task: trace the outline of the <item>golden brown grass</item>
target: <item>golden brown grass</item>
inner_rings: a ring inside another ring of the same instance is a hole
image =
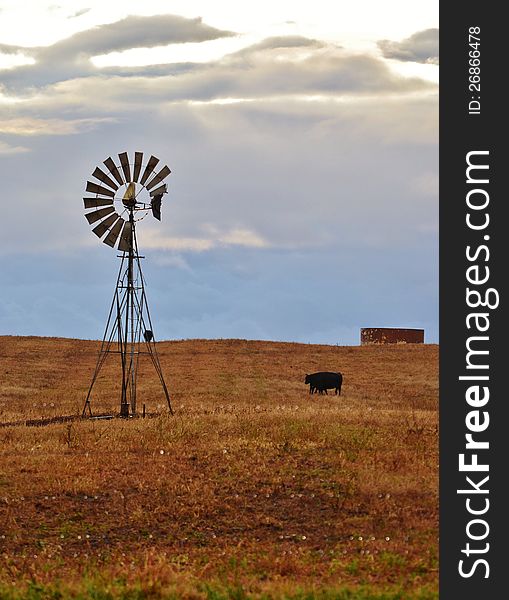
[[[339,589],[356,589],[352,598],[368,598],[361,589],[394,591],[385,598],[435,597],[437,581],[437,345],[408,345],[369,347],[343,347],[237,340],[190,340],[157,344],[176,415],[143,419],[58,423],[44,427],[0,426],[0,581],[6,582],[5,595],[32,582],[42,586],[41,599],[59,579],[69,595],[87,595],[87,586],[109,591],[111,597],[162,597],[239,597],[243,594],[276,597],[297,597],[300,592],[329,592],[339,599]],[[80,413],[96,360],[98,342],[61,339],[0,337],[0,423]],[[94,412],[119,411],[118,356],[112,355],[106,363],[91,402]],[[309,396],[303,375],[318,370],[341,370],[345,378],[342,396]],[[147,361],[138,385],[139,403],[146,402],[148,412],[164,412],[164,400],[155,374]]]

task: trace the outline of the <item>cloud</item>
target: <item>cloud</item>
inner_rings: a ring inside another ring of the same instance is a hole
[[[87,178],[101,161],[122,151],[152,153],[173,169],[160,223],[148,215],[138,228],[140,248],[147,251],[144,269],[159,338],[231,336],[338,343],[358,343],[358,327],[368,324],[426,327],[428,340],[436,338],[437,280],[437,86],[395,74],[381,57],[349,52],[329,42],[298,36],[272,37],[207,64],[170,64],[139,68],[96,68],[88,58],[108,43],[102,34],[92,33],[90,48],[84,32],[45,50],[33,67],[20,67],[5,73],[0,120],[0,176],[6,201],[0,225],[5,284],[0,291],[0,325],[9,333],[99,337],[118,265],[117,252],[97,240],[85,219],[82,200]],[[126,26],[110,44],[122,48],[131,34]],[[131,41],[150,43],[150,32],[133,32]]]
[[[179,83],[183,86],[182,97],[187,95],[196,99],[209,99],[228,96],[245,98],[300,94],[362,94],[366,93],[403,92],[432,87],[422,80],[400,77],[392,73],[382,61],[366,54],[352,54],[335,45],[298,37],[280,38],[269,39],[227,56],[223,60],[200,73],[194,71],[181,75]]]
[[[378,41],[378,45],[382,53],[385,58],[422,63],[438,64],[439,60],[439,32],[438,28],[433,28],[418,32],[400,42],[385,40]]]
[[[275,36],[267,38],[257,43],[240,50],[233,54],[232,58],[237,59],[241,57],[252,57],[260,53],[273,50],[280,51],[286,49],[309,48],[323,48],[327,46],[326,42],[302,36],[292,35],[290,36]]]
[[[78,108],[87,112],[95,110],[111,113],[138,110],[151,104],[160,106],[165,103],[197,101],[204,102],[222,99],[264,99],[294,96],[322,96],[341,97],[385,94],[389,95],[431,91],[436,89],[435,85],[418,78],[403,77],[391,71],[382,59],[364,54],[352,54],[336,46],[302,38],[291,37],[287,41],[283,38],[271,38],[263,42],[229,55],[211,64],[179,65],[161,65],[153,68],[93,70],[85,77],[73,77],[74,67],[69,71],[69,77],[57,82],[26,93],[32,109],[55,111]]]
[[[148,248],[162,250],[170,250],[190,252],[202,252],[212,250],[213,248],[234,246],[250,248],[265,248],[269,246],[268,242],[258,234],[251,230],[244,228],[233,228],[227,231],[222,232],[215,226],[203,227],[208,234],[200,237],[187,237],[165,236],[158,232],[151,230],[142,234],[143,245]]]
[[[26,50],[26,48],[24,47],[12,45],[4,44],[0,44],[0,53],[10,55],[15,55],[20,53]]]
[[[7,143],[0,140],[0,155],[16,154],[28,152],[30,149],[23,146],[13,146]]]
[[[20,66],[31,64],[35,64],[35,60],[32,58],[20,53],[4,54],[0,52],[0,71],[6,71],[4,70],[14,69]]]
[[[189,19],[180,16],[172,15],[136,16],[131,15],[117,22],[101,25],[94,28],[77,33],[44,49],[39,50],[38,55],[43,59],[54,59],[63,60],[69,57],[74,58],[81,55],[90,56],[139,47],[153,47],[172,43],[199,42],[231,36],[232,32],[220,30],[204,24],[201,18]]]
[[[263,248],[269,245],[261,236],[247,229],[237,228],[219,237],[219,243],[226,245],[232,245],[248,247]]]
[[[86,180],[100,161],[123,150],[151,152],[171,167],[168,196],[164,199],[162,224],[147,217],[140,228],[142,247],[186,253],[208,254],[213,249],[243,247],[258,251],[275,248],[293,252],[334,246],[365,245],[375,248],[424,242],[414,223],[436,224],[434,176],[436,172],[437,106],[436,97],[395,99],[381,96],[362,102],[307,102],[300,100],[258,101],[228,105],[201,105],[171,104],[140,107],[137,113],[119,112],[114,120],[105,120],[77,135],[24,135],[21,143],[32,151],[18,156],[16,169],[3,160],[0,169],[5,195],[18,198],[18,205],[8,205],[4,217],[3,252],[36,249],[86,248],[99,244],[83,217],[82,200]],[[18,222],[20,204],[31,217],[28,223]],[[10,146],[21,146],[10,133]],[[20,122],[30,132],[33,123]],[[58,176],[58,191],[53,190]]]
[[[75,134],[88,131],[101,125],[107,122],[111,122],[115,119],[109,118],[95,118],[73,119],[66,120],[57,118],[43,119],[27,117],[19,117],[21,118],[0,119],[0,133],[6,134],[26,136],[41,135],[64,135]]]
[[[171,254],[167,252],[163,252],[161,253],[155,254],[153,259],[155,264],[160,267],[169,267],[191,271],[189,264],[182,255],[178,254]]]
[[[27,48],[18,46],[0,45],[0,52],[11,55],[23,54],[35,60],[35,64],[21,66],[7,76],[6,82],[18,88],[25,87],[41,86],[75,77],[80,77],[98,72],[89,59],[93,56],[135,48],[149,48],[176,43],[199,42],[233,36],[232,32],[217,29],[203,23],[201,18],[190,19],[174,15],[155,15],[153,16],[129,16],[117,22],[102,25],[80,32],[46,47]]]
[[[438,172],[424,172],[417,177],[413,182],[413,186],[415,191],[419,194],[427,195],[434,198],[438,197],[439,183]]]
[[[68,16],[67,18],[70,19],[79,17],[89,12],[90,12],[91,8],[84,8]]]

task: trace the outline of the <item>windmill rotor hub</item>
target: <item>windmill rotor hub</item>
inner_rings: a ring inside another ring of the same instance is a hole
[[[122,203],[126,208],[130,209],[134,209],[137,203],[136,200],[136,183],[132,182],[128,184],[128,185],[122,199]]]

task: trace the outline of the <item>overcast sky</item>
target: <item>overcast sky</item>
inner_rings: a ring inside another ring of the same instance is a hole
[[[361,0],[265,1],[146,0],[139,2],[0,0],[0,175],[2,179],[0,334],[101,338],[118,268],[117,252],[97,240],[82,213],[86,179],[102,161],[123,151],[153,153],[172,169],[161,222],[146,217],[137,231],[157,339],[206,338],[251,338],[335,344],[358,344],[360,326],[424,327],[427,342],[438,342],[438,2]]]

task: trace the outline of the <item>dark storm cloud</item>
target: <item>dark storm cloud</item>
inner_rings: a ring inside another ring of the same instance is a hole
[[[433,28],[418,32],[400,42],[385,40],[378,41],[378,45],[382,52],[384,57],[397,60],[424,63],[438,64],[439,60],[439,32],[438,28]]]

